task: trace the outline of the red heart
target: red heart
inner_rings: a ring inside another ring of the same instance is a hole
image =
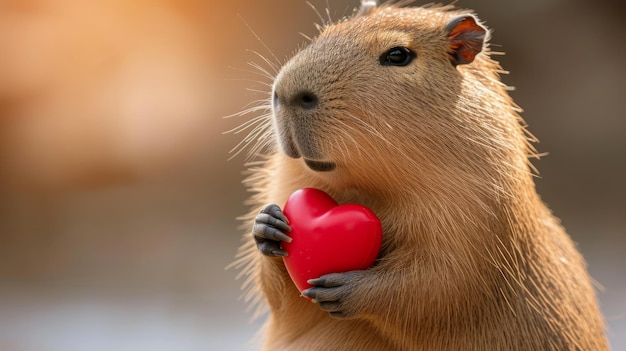
[[[302,291],[312,286],[306,280],[317,278],[325,274],[336,273],[367,269],[372,265],[378,254],[382,239],[382,233],[381,222],[371,210],[363,206],[355,204],[338,205],[329,195],[319,189],[305,188],[296,191],[290,196],[285,205],[283,211],[292,229],[289,235],[293,239],[291,243],[283,242],[282,248],[288,252],[288,256],[284,257],[284,263],[297,288]]]

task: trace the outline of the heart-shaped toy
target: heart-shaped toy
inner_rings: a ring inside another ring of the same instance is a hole
[[[295,191],[289,198],[282,211],[288,219],[292,230],[288,233],[292,239],[291,243],[282,242],[282,248],[289,253],[284,259],[285,265],[297,288],[302,291],[312,286],[306,281],[328,274],[368,269],[374,262],[380,249],[382,238],[381,222],[371,210],[361,205],[355,204],[346,204],[340,205],[326,193],[318,189],[310,188],[306,188]]]

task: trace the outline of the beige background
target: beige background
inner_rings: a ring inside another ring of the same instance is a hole
[[[0,5],[0,349],[9,351],[188,350],[246,350],[259,323],[250,323],[245,303],[238,299],[240,282],[235,281],[236,271],[223,269],[232,261],[241,237],[234,218],[244,212],[245,191],[241,185],[244,156],[228,161],[228,152],[243,136],[221,134],[249,118],[221,119],[268,95],[254,91],[265,88],[247,62],[263,63],[250,49],[272,58],[268,48],[283,62],[304,41],[299,32],[314,36],[316,15],[304,1],[122,0],[1,0]],[[614,350],[626,350],[626,186],[626,120],[623,109],[626,49],[622,32],[626,16],[618,0],[537,0],[518,2],[487,0],[460,0],[458,6],[473,8],[493,31],[493,42],[508,55],[498,58],[511,73],[502,79],[517,88],[513,96],[522,107],[531,131],[542,140],[537,149],[551,154],[535,164],[541,172],[537,187],[587,257],[590,272],[605,289],[598,294],[610,328],[609,334]],[[356,1],[329,1],[331,17],[338,19],[356,5]],[[323,12],[327,1],[311,1]],[[263,40],[258,42],[248,26]]]

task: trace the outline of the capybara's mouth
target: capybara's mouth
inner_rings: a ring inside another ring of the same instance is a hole
[[[308,159],[304,159],[305,163],[311,170],[319,172],[328,172],[333,170],[336,168],[336,164],[334,162],[324,161],[316,161]]]

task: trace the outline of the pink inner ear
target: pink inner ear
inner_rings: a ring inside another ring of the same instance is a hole
[[[486,29],[477,23],[473,16],[468,15],[453,20],[448,25],[450,44],[450,53],[452,57],[452,60],[455,65],[462,64],[467,64],[473,62],[476,55],[482,51],[484,41],[486,34]]]

